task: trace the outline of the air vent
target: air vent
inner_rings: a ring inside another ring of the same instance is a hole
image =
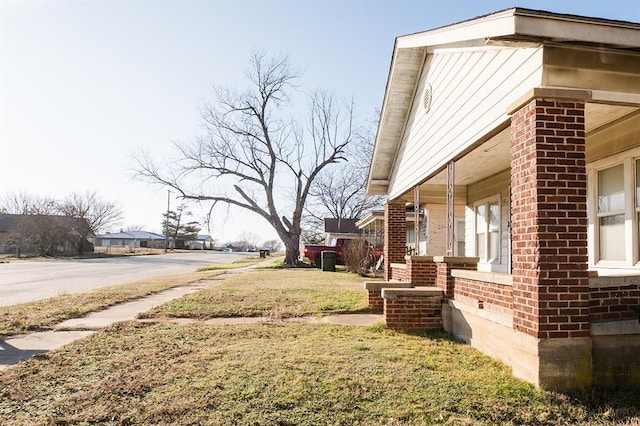
[[[428,113],[430,109],[432,98],[432,89],[431,85],[427,83],[424,91],[423,98],[423,106],[426,114],[427,113]]]

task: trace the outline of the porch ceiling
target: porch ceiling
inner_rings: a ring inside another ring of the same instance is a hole
[[[510,128],[508,124],[504,129],[456,160],[455,173],[456,199],[461,192],[458,187],[472,184],[510,168]],[[640,108],[627,106],[592,103],[586,103],[585,108],[585,127],[588,140],[590,133],[624,117],[640,112]],[[427,194],[433,191],[433,188],[438,187],[446,189],[447,177],[445,168],[433,177],[421,184],[421,193]],[[410,191],[402,197],[413,200],[413,195]]]

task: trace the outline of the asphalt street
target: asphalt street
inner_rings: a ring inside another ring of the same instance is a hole
[[[201,266],[219,263],[228,263],[247,255],[238,253],[227,253],[207,251],[195,251],[187,253],[171,253],[164,255],[133,256],[95,259],[73,260],[64,259],[29,261],[15,261],[0,264],[0,306],[7,306],[30,302],[64,294],[78,293],[102,287],[158,276],[192,272]]]

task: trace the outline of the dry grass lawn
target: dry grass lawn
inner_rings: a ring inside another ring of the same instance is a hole
[[[640,423],[640,401],[637,392],[593,390],[567,395],[541,391],[511,376],[509,368],[440,333],[410,334],[391,331],[380,325],[364,327],[290,323],[218,326],[198,322],[180,325],[165,321],[164,317],[181,316],[204,318],[238,314],[284,316],[307,314],[321,315],[329,311],[359,311],[363,306],[362,279],[354,275],[325,273],[312,269],[296,270],[260,270],[217,281],[209,289],[148,313],[157,322],[132,322],[119,324],[85,339],[0,372],[0,417],[2,425],[139,425],[421,425],[438,424],[461,425],[603,425]]]
[[[223,273],[223,271],[211,271],[159,277],[112,286],[105,287],[88,292],[62,295],[34,302],[11,306],[0,307],[0,338],[20,334],[31,331],[48,329],[54,325],[67,319],[81,317],[89,313],[101,310],[114,305],[162,291],[167,289],[184,285],[205,279],[212,278]]]

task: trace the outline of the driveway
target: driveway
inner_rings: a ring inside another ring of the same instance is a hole
[[[0,264],[0,306],[9,306],[43,299],[59,295],[82,292],[102,287],[158,276],[193,272],[199,267],[212,264],[230,263],[247,255],[240,253],[226,253],[207,251],[195,251],[187,253],[172,253],[164,255],[133,256],[110,258],[74,260],[18,261]]]

